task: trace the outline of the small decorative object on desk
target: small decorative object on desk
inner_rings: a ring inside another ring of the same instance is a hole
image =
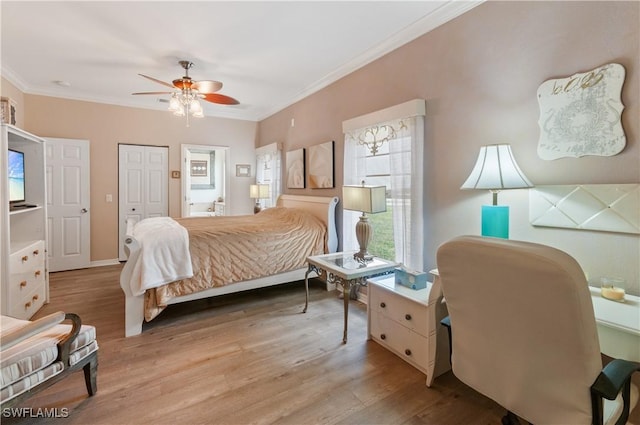
[[[620,302],[624,302],[625,292],[625,280],[621,278],[617,277],[603,277],[600,279],[601,285],[601,294],[603,298]]]
[[[427,278],[427,274],[426,272],[410,270],[403,266],[401,267],[395,268],[395,283],[415,290],[424,289],[426,288]]]

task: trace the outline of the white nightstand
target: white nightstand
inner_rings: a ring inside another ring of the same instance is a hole
[[[369,290],[368,299],[368,336],[409,363],[416,368],[427,375],[426,385],[431,386],[434,378],[450,370],[449,355],[449,343],[446,329],[440,325],[440,320],[447,315],[446,305],[442,301],[442,293],[439,282],[435,284],[428,282],[426,289],[415,290],[396,284],[394,275],[368,279]]]

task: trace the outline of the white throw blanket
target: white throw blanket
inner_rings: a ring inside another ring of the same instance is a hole
[[[170,217],[155,217],[141,220],[133,229],[133,235],[140,244],[139,255],[135,258],[131,258],[127,261],[135,261],[130,282],[133,295],[143,295],[146,289],[154,288],[168,283],[192,277],[193,271],[189,247],[189,236],[186,229]]]

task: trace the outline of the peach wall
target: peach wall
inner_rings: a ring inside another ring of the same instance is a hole
[[[24,129],[41,137],[85,139],[90,140],[91,192],[91,261],[116,260],[118,255],[118,143],[164,146],[169,146],[169,170],[180,170],[181,144],[230,146],[231,165],[233,169],[236,163],[255,163],[256,122],[208,117],[192,121],[190,127],[186,127],[184,118],[174,117],[168,112],[125,107],[25,94],[24,99],[26,106]],[[229,214],[251,214],[253,205],[248,195],[251,178],[236,178],[232,171],[230,193],[227,200],[230,207]],[[179,179],[169,179],[169,215],[179,218],[181,210],[181,188]],[[113,194],[113,203],[106,203],[106,194]]]
[[[259,126],[259,146],[282,141],[285,151],[332,140],[336,141],[336,185],[341,187],[343,172],[341,121],[417,98],[427,100],[425,167],[426,209],[425,268],[434,267],[437,246],[456,235],[480,233],[480,205],[490,202],[490,194],[482,191],[461,191],[459,187],[471,171],[481,144],[510,143],[520,166],[534,184],[613,183],[640,183],[639,74],[640,51],[638,26],[640,2],[494,2],[487,2],[261,122]],[[547,162],[537,156],[539,110],[536,97],[537,88],[543,81],[588,70],[610,62],[620,63],[627,69],[622,99],[626,107],[622,119],[628,142],[624,151],[612,157],[565,158]],[[631,235],[531,227],[528,220],[528,194],[526,190],[513,190],[500,193],[500,203],[511,207],[511,237],[553,245],[568,252],[578,260],[592,280],[601,275],[622,275],[631,283],[633,293],[640,294],[640,243],[637,235]],[[288,190],[284,193],[340,194],[339,190]],[[295,127],[289,124],[294,117]]]

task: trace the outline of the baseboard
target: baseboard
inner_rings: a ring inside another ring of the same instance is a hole
[[[93,268],[94,267],[98,267],[114,265],[119,265],[120,261],[116,258],[117,259],[112,259],[95,261],[91,261],[89,267]]]

